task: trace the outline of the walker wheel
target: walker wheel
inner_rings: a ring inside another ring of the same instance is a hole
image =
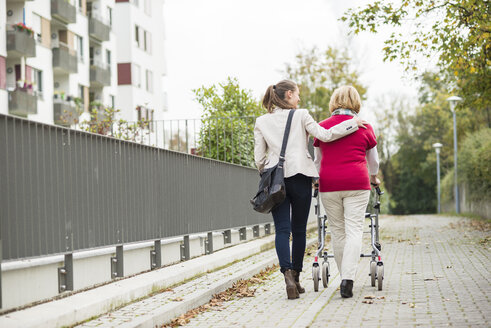
[[[378,290],[382,290],[383,285],[384,273],[384,269],[383,265],[377,265],[377,276]]]
[[[314,265],[312,269],[313,278],[314,286],[314,291],[317,292],[318,292],[320,276],[320,268],[318,265]]]
[[[322,265],[322,280],[324,288],[326,288],[328,287],[328,283],[330,274],[329,266],[329,262],[324,262]]]
[[[377,266],[375,261],[370,261],[370,267],[371,285],[373,287],[375,287],[376,276],[376,272]]]

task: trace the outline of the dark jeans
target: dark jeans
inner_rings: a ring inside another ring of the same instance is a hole
[[[306,227],[311,203],[312,193],[312,178],[299,174],[285,179],[286,197],[283,203],[272,211],[275,227],[275,246],[282,273],[288,269],[292,269],[298,272],[302,272],[304,255],[306,244]],[[292,255],[290,261],[290,250],[289,243],[290,233],[292,233]]]

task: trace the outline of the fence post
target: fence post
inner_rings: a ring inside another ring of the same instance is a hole
[[[124,275],[124,268],[123,263],[124,265],[123,258],[123,245],[118,245],[120,246],[116,246],[116,255],[115,257],[111,257],[111,277],[114,278],[119,277],[123,277]]]
[[[190,250],[189,239],[189,235],[187,235],[183,237],[183,241],[180,247],[181,251],[181,261],[188,260],[190,259]]]
[[[243,241],[241,240],[245,240],[247,239],[246,228],[244,227],[242,228],[240,228],[239,231],[240,240]]]
[[[161,240],[159,239],[154,242],[154,250],[152,250],[150,251],[150,255],[151,269],[161,268]]]
[[[254,227],[253,225],[253,236],[254,238],[258,238],[259,236],[259,225],[255,225]]]
[[[224,244],[231,243],[231,230],[226,230],[223,232],[224,240]]]
[[[205,242],[206,250],[205,248],[206,254],[212,254],[213,252],[213,232],[208,232],[207,236],[207,240],[206,238]]]
[[[73,291],[73,255],[74,254],[70,253],[64,255],[64,266],[59,268],[58,269],[58,281],[59,293],[61,293],[65,291]]]

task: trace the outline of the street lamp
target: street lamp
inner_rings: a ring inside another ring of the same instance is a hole
[[[451,111],[453,115],[453,128],[454,134],[453,132],[454,142],[454,177],[455,183],[454,181],[455,187],[455,203],[456,213],[458,214],[460,213],[459,192],[458,184],[457,179],[457,139],[456,120],[455,107],[458,102],[462,101],[462,98],[461,98],[457,96],[452,96],[446,99],[449,102]]]
[[[441,205],[440,186],[440,163],[439,158],[440,150],[443,145],[440,143],[435,143],[432,145],[435,149],[437,158],[437,185],[438,205],[438,214],[441,213]]]

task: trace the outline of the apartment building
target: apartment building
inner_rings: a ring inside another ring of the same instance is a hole
[[[164,0],[116,0],[116,14],[114,18],[114,29],[116,34],[117,44],[118,95],[116,99],[116,108],[120,109],[123,119],[130,121],[135,121],[142,118],[152,120],[162,119],[163,114],[167,109],[165,89],[166,67],[164,50],[165,44],[165,37],[163,13]]]
[[[0,89],[0,113],[22,116],[32,120],[52,124],[71,125],[92,108],[115,107],[117,88],[116,38],[112,27],[115,5],[114,0],[2,0],[0,4]]]

